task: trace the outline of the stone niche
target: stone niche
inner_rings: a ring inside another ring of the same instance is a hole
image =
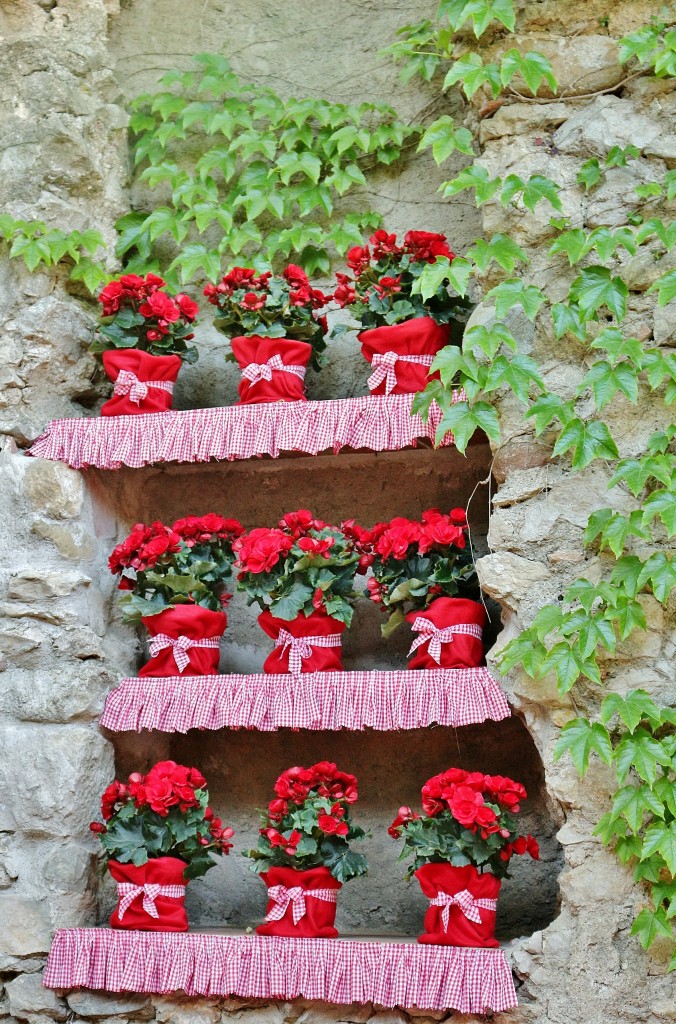
[[[248,928],[263,918],[266,890],[240,852],[257,844],[258,810],[271,798],[274,780],[284,768],[329,758],[360,778],[360,798],[355,817],[373,836],[361,845],[370,860],[370,874],[347,885],[341,895],[337,923],[343,934],[416,935],[427,904],[416,881],[405,881],[406,866],[397,860],[400,847],[385,832],[401,803],[419,807],[420,789],[426,778],[453,765],[511,776],[524,782],[529,793],[522,828],[539,836],[543,859],[515,858],[512,878],[505,881],[497,925],[502,940],[544,928],[557,913],[558,876],[562,863],[541,762],[532,739],[520,718],[513,719],[458,729],[440,728],[398,733],[322,733],[286,730],[271,734],[248,731],[191,732],[186,735],[109,735],[116,748],[118,778],[135,770],[147,770],[156,759],[166,757],[199,766],[208,778],[214,810],[236,829],[236,851],[188,889],[189,915],[194,926]],[[88,473],[96,500],[116,516],[120,538],[133,522],[215,512],[239,517],[247,526],[272,524],[286,511],[307,506],[329,522],[354,517],[367,526],[394,515],[417,516],[427,507],[464,507],[477,487],[469,511],[476,557],[486,552],[491,454],[486,441],[469,447],[466,457],[451,449],[297,458],[187,467],[169,466],[108,474]],[[387,643],[380,635],[381,614],[371,602],[361,601],[344,644],[346,669],[404,668],[411,637],[405,626]],[[236,595],[229,608],[229,623],[222,648],[221,671],[258,672],[271,645],[256,623],[257,612]],[[489,647],[500,629],[499,607],[490,603]],[[115,897],[108,881],[102,894],[101,917],[109,913]]]

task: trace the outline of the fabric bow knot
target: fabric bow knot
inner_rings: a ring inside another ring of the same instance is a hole
[[[288,888],[282,884],[273,886],[268,889],[268,897],[275,904],[266,916],[266,921],[282,920],[290,903],[292,907],[292,917],[295,926],[307,912],[306,898],[316,898],[328,902],[336,902],[337,898],[335,890],[323,889],[305,890],[298,886]]]
[[[149,647],[151,656],[155,657],[163,650],[170,646],[173,650],[173,655],[178,669],[181,674],[188,665],[190,660],[189,650],[193,647],[216,648],[220,645],[217,637],[194,640],[186,636],[171,637],[165,634],[161,633],[150,639]]]
[[[302,671],[302,661],[310,657],[313,652],[313,647],[335,647],[340,646],[342,641],[341,634],[331,634],[324,636],[307,636],[295,637],[282,627],[275,642],[275,648],[281,647],[284,654],[289,647],[289,670],[292,675],[299,675]]]
[[[283,363],[280,354],[275,354],[268,359],[265,363],[249,363],[242,371],[242,376],[253,384],[261,380],[272,381],[272,376],[274,370],[293,374],[303,380],[305,376],[305,367],[300,365],[288,364]]]
[[[122,369],[119,373],[114,384],[113,393],[118,396],[128,396],[133,403],[139,405],[147,397],[149,388],[157,388],[173,393],[173,381],[142,381],[131,371]]]
[[[444,892],[439,891],[436,897],[430,900],[431,905],[443,907],[441,915],[444,931],[448,931],[450,911],[452,906],[457,906],[467,919],[477,924],[481,924],[480,908],[493,911],[497,910],[497,900],[485,898],[475,898],[468,890],[464,889],[452,895]]]
[[[386,383],[385,393],[390,394],[394,389],[397,383],[395,368],[397,361],[417,363],[430,367],[434,359],[434,355],[417,354],[413,355],[400,354],[394,351],[388,351],[384,353],[374,353],[370,364],[376,368],[373,374],[369,377],[367,382],[369,389],[373,392],[385,379]]]
[[[179,885],[162,886],[157,884],[150,884],[138,885],[128,882],[118,883],[117,889],[120,900],[118,911],[118,916],[121,921],[130,905],[139,895],[143,895],[142,908],[150,916],[157,919],[159,915],[155,902],[159,895],[175,898],[180,898],[184,896],[186,887]]]
[[[454,634],[463,634],[473,636],[480,640],[482,636],[481,627],[475,624],[457,624],[438,629],[430,619],[420,616],[413,621],[412,630],[420,634],[414,640],[408,653],[409,657],[420,646],[429,641],[428,651],[433,660],[439,665],[441,661],[441,644],[453,642]]]

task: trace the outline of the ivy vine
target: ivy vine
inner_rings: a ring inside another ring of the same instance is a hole
[[[434,292],[440,275],[447,275],[460,296],[472,287],[495,312],[494,324],[470,326],[460,347],[441,351],[432,366],[441,376],[415,399],[414,409],[426,415],[433,400],[444,410],[438,436],[451,429],[462,452],[478,429],[498,444],[502,435],[493,397],[510,390],[522,404],[536,434],[549,444],[553,458],[566,458],[575,472],[599,460],[613,469],[608,487],[623,491],[627,513],[599,507],[590,517],[584,532],[584,545],[598,550],[604,573],[598,582],[581,577],[568,588],[561,602],[541,608],[531,626],[504,647],[497,658],[502,672],[517,666],[537,681],[553,674],[562,696],[582,682],[604,686],[604,660],[648,624],[641,595],[648,594],[665,607],[676,584],[672,539],[676,531],[676,429],[668,411],[676,401],[676,352],[634,337],[628,312],[629,288],[623,277],[623,258],[648,250],[657,265],[656,281],[648,288],[661,308],[676,299],[676,272],[665,257],[676,249],[676,225],[668,213],[676,192],[676,172],[635,189],[638,209],[618,228],[573,226],[563,215],[559,183],[544,176],[495,178],[474,163],[440,187],[447,197],[470,191],[478,207],[492,201],[522,211],[548,204],[551,235],[547,255],[569,267],[567,294],[555,298],[528,278],[529,254],[505,233],[477,240],[462,259],[426,268],[418,283],[423,297]],[[645,691],[636,690],[624,695],[609,693],[601,703],[598,719],[577,715],[563,728],[553,756],[569,755],[583,776],[593,754],[612,768],[618,783],[609,810],[595,830],[647,888],[651,904],[640,911],[632,929],[646,949],[659,937],[676,944],[676,710],[658,706]],[[511,0],[441,0],[436,19],[404,27],[388,54],[405,62],[404,79],[418,75],[428,82],[444,71],[443,88],[459,87],[469,101],[479,89],[482,102],[522,100],[524,90],[535,100],[544,88],[555,98],[560,93],[550,64],[543,55],[509,48],[499,62],[486,62],[467,40],[469,29],[478,40],[489,29],[492,36],[514,31],[516,20]],[[566,399],[548,389],[536,360],[520,351],[517,340],[503,321],[514,307],[553,337],[579,346],[579,361],[587,370],[573,397]],[[620,62],[628,64],[628,75],[676,76],[676,30],[659,20],[617,41]],[[653,433],[644,455],[623,459],[603,413],[620,398],[636,405],[642,394],[654,395],[663,405],[663,427]],[[478,145],[467,128],[445,115],[427,128],[420,142],[441,165],[455,149],[473,155]],[[615,147],[601,160],[593,158],[581,163],[576,180],[586,191],[596,187],[609,169],[642,158],[637,147]],[[452,390],[464,387],[467,401],[451,404]],[[668,970],[676,969],[676,951],[672,954]],[[488,274],[495,286],[485,289]]]

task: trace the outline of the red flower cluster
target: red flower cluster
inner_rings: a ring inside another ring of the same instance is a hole
[[[128,273],[112,281],[102,289],[99,298],[103,308],[103,317],[115,316],[122,308],[130,308],[139,313],[146,321],[142,328],[145,332],[147,341],[155,342],[172,333],[172,326],[180,321],[182,326],[193,323],[198,313],[198,306],[190,297],[182,293],[178,294],[173,298],[161,289],[165,286],[165,280],[153,274],[149,274],[144,277]],[[194,335],[183,335],[183,340],[190,340]]]
[[[288,513],[281,518],[278,523],[279,528],[287,533],[295,539],[301,538],[306,535],[312,530],[321,530],[329,526],[325,522],[313,516],[312,512],[306,509],[301,509],[294,512]]]
[[[300,805],[312,794],[334,801],[342,801],[348,804],[355,803],[358,797],[356,776],[339,771],[335,763],[322,761],[308,768],[294,767],[287,770],[278,777],[274,787],[275,792],[281,801],[285,801]],[[270,808],[274,805],[274,814],[286,813],[288,806],[282,810],[279,801],[273,801]]]
[[[136,524],[125,541],[115,547],[108,561],[110,571],[114,574],[122,573],[125,568],[130,568],[139,572],[143,572],[154,567],[159,559],[164,555],[177,553],[180,549],[182,537],[178,532],[156,520],[149,526],[140,523]],[[128,589],[122,577],[120,589]]]
[[[448,515],[442,514],[438,508],[425,510],[420,522],[401,517],[395,517],[391,521],[378,523],[362,537],[362,542],[369,547],[371,552],[383,559],[392,558],[403,561],[412,554],[417,553],[423,555],[434,549],[452,546],[463,550],[466,544],[465,533],[467,528],[465,512],[459,508],[452,509]]]
[[[479,772],[470,772],[457,768],[452,768],[430,779],[422,788],[422,803],[425,813],[433,817],[445,810],[450,810],[453,816],[462,824],[468,827],[476,823],[490,832],[498,830],[488,825],[496,819],[495,812],[491,812],[491,816],[484,815],[481,811],[485,797],[511,813],[517,813],[520,809],[520,800],[526,799],[526,791],[522,784],[502,776],[489,776]],[[488,818],[485,825],[484,818]]]
[[[233,550],[236,554],[235,567],[242,573],[250,572],[256,574],[268,572],[277,565],[280,560],[286,556],[293,546],[293,538],[280,529],[263,528],[254,529],[242,535],[233,542]]]
[[[249,268],[235,267],[226,274],[218,285],[209,284],[204,288],[204,293],[210,303],[220,307],[225,299],[232,299],[239,290],[246,289],[244,295],[238,296],[234,300],[244,311],[257,311],[268,305],[268,297],[270,293],[269,282],[273,275],[268,271],[257,276],[256,271]],[[288,305],[316,310],[326,305],[328,298],[319,290],[311,287],[306,273],[299,267],[290,263],[281,274],[289,289]]]
[[[242,525],[237,519],[226,519],[214,513],[209,513],[203,517],[189,516],[177,521],[173,525],[172,529],[174,533],[178,534],[188,547],[192,547],[200,543],[205,543],[218,539],[230,541],[240,536],[245,531]]]
[[[401,826],[410,821],[418,820],[420,816],[416,813],[412,811],[411,807],[403,806],[398,809],[397,815],[392,823],[388,828],[388,833],[393,839],[399,839]]]

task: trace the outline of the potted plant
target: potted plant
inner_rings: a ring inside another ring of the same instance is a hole
[[[234,541],[238,588],[247,594],[249,604],[256,603],[263,609],[258,619],[262,628],[275,642],[275,648],[263,664],[265,673],[293,673],[342,670],[341,635],[351,621],[357,594],[353,587],[356,574],[365,571],[366,563],[350,531],[324,523],[306,509],[284,515],[276,528],[257,528],[245,533]]]
[[[354,247],[347,253],[347,263],[354,276],[336,273],[338,285],[332,296],[339,308],[348,308],[363,329],[358,334],[363,354],[374,370],[368,381],[370,392],[380,395],[408,393],[423,391],[429,379],[429,369],[437,352],[450,343],[460,344],[462,323],[467,319],[469,304],[465,299],[448,295],[448,278],[442,280],[433,296],[425,300],[416,290],[416,283],[425,266],[443,259],[450,264],[456,255],[449,249],[445,234],[410,230],[399,245],[396,235],[381,229],[371,236],[368,245]],[[340,324],[333,332],[334,337],[348,329]]]
[[[539,859],[538,843],[532,835],[519,836],[515,817],[527,795],[524,786],[508,778],[452,768],[428,780],[422,789],[422,816],[402,806],[388,831],[394,839],[403,838],[404,843],[400,859],[414,858],[407,877],[415,875],[431,904],[424,918],[424,933],[417,938],[422,943],[462,946],[495,947],[499,945],[494,936],[497,901],[502,879],[507,876],[512,855],[529,853],[532,858]]]
[[[320,291],[311,286],[307,276],[300,267],[291,264],[278,276],[269,271],[258,273],[251,268],[235,267],[226,274],[218,285],[208,284],[204,290],[209,302],[218,308],[214,324],[231,338],[231,357],[237,361],[242,372],[242,380],[239,386],[239,404],[305,400],[304,379],[307,365],[319,370],[321,364],[320,355],[325,348],[326,318],[317,315],[317,310],[326,305],[328,298]]]
[[[127,784],[115,781],[108,786],[102,797],[101,811],[104,822],[91,822],[90,829],[100,840],[109,872],[117,883],[118,904],[110,919],[112,928],[155,931],[186,931],[188,925],[184,902],[187,881],[201,876],[216,864],[212,855],[229,854],[234,829],[224,826],[209,807],[206,781],[198,769],[182,766],[173,761],[158,762],[145,776],[138,773],[130,774]]]
[[[252,862],[252,870],[260,873],[268,889],[268,901],[265,922],[256,929],[259,934],[307,937],[334,938],[338,933],[334,926],[337,894],[343,883],[367,872],[366,857],[351,850],[350,841],[365,837],[365,832],[350,821],[350,807],[358,799],[357,778],[338,770],[335,764],[324,761],[307,768],[294,767],[282,772],[275,784],[275,797],[262,814],[262,824],[257,849],[245,852]]]
[[[173,388],[183,361],[193,364],[198,358],[197,349],[186,344],[194,338],[193,325],[198,313],[198,306],[190,297],[182,293],[172,296],[164,290],[165,280],[151,273],[143,277],[133,274],[126,274],[114,279],[103,288],[98,298],[102,306],[102,315],[90,348],[92,352],[101,354],[105,372],[114,383],[113,397],[102,406],[100,415],[124,415],[159,412],[171,409]]]
[[[482,633],[486,620],[484,605],[473,599],[479,594],[477,579],[471,553],[466,550],[467,523],[464,510],[455,507],[447,516],[435,508],[423,512],[420,522],[398,517],[388,522],[377,523],[361,544],[371,553],[373,576],[367,582],[370,599],[391,615],[381,629],[386,638],[406,620],[417,635],[409,652],[409,668],[460,668],[477,666],[483,663]]]
[[[228,624],[225,609],[230,596],[224,591],[234,559],[233,543],[244,531],[239,521],[211,513],[201,517],[189,516],[169,526],[157,521],[150,525],[136,524],[127,538],[114,549],[109,559],[111,573],[119,576],[118,588],[123,592],[120,602],[125,622],[144,625],[150,633],[150,659],[139,671],[140,676],[206,675],[218,672],[219,640]]]

